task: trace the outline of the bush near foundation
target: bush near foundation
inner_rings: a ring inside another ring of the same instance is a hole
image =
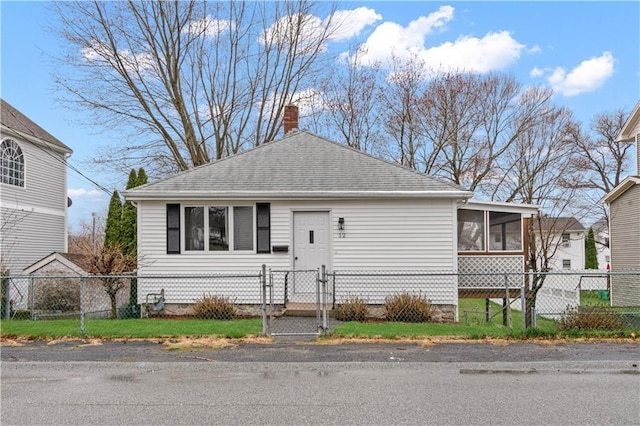
[[[422,295],[414,295],[406,293],[396,295],[387,297],[385,301],[385,318],[389,321],[417,323],[426,322],[431,320],[433,316],[434,310],[429,299]]]
[[[193,310],[194,316],[201,319],[235,319],[237,316],[237,308],[234,302],[229,299],[222,296],[206,295],[194,304]]]
[[[365,300],[358,297],[346,297],[337,307],[335,313],[335,318],[340,321],[353,321],[364,322],[368,314],[368,305]]]

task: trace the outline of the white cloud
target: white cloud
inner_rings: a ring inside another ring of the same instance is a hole
[[[436,31],[442,31],[454,17],[454,8],[450,6],[443,6],[427,16],[422,16],[411,22],[405,27],[393,22],[384,22],[375,29],[368,39],[361,47],[361,63],[366,65],[378,62],[385,64],[394,56],[401,59],[405,59],[414,56],[420,59],[428,67],[435,70],[455,69],[476,72],[486,72],[502,69],[510,65],[517,60],[526,47],[515,40],[509,31],[487,33],[484,37],[461,36],[452,42],[446,42],[436,46],[428,46],[428,36]]]
[[[341,41],[359,35],[364,28],[373,24],[382,19],[382,16],[373,9],[365,7],[360,7],[355,9],[336,11],[331,18],[331,25],[333,33],[330,39],[333,41]],[[329,18],[325,19],[325,24]]]
[[[187,28],[187,32],[195,35],[202,34],[211,37],[215,37],[232,28],[232,24],[231,21],[227,20],[214,19],[208,16],[199,20],[191,21]]]
[[[289,16],[284,16],[263,31],[259,39],[259,43],[263,43],[271,42],[275,44],[281,44],[288,43],[288,39],[289,35],[296,32],[290,27],[293,25],[301,25],[308,43],[312,46],[314,41],[323,35],[326,27],[331,35],[327,38],[331,41],[340,41],[348,39],[358,35],[366,27],[382,19],[382,16],[376,13],[375,10],[365,7],[360,7],[355,9],[336,11],[333,15],[322,20],[318,17],[313,15]]]
[[[601,56],[582,61],[579,65],[569,72],[567,72],[561,67],[556,68],[547,79],[554,91],[562,94],[568,97],[577,95],[583,93],[591,92],[602,86],[607,79],[613,75],[615,59],[610,52],[604,52]]]
[[[528,49],[527,48],[527,53],[533,54],[542,53],[542,49],[537,45],[536,45],[532,47]]]
[[[535,78],[541,77],[545,74],[545,70],[535,67],[529,72],[530,77]]]
[[[155,65],[152,55],[145,52],[137,54],[132,54],[130,50],[126,49],[118,50],[118,55],[129,72],[142,72],[154,69]],[[115,56],[111,47],[100,41],[94,40],[92,43],[80,50],[82,57],[88,62],[100,62],[104,63],[113,62]]]
[[[73,200],[84,199],[88,199],[97,201],[101,201],[105,199],[103,192],[96,189],[90,190],[83,188],[70,188],[67,192],[68,197],[69,197]]]
[[[519,43],[506,31],[495,33],[490,33],[482,38],[468,37],[462,37],[454,42],[448,42],[436,47],[425,50],[421,55],[426,64],[434,69],[455,69],[483,73],[506,68],[519,58],[525,46]]]
[[[450,6],[442,6],[437,11],[432,13],[427,16],[422,16],[411,22],[405,27],[393,22],[385,22],[378,26],[369,37],[362,47],[362,51],[366,53],[361,58],[362,64],[372,64],[379,61],[384,62],[389,59],[392,54],[405,58],[420,51],[424,50],[425,37],[433,32],[437,29],[444,27],[447,23],[453,19],[454,8]]]

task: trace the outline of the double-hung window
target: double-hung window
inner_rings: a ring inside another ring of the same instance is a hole
[[[191,205],[167,204],[167,254],[179,254],[183,252],[243,252],[270,253],[270,203],[258,203],[254,205]]]

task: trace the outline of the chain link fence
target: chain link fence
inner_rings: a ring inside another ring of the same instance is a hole
[[[274,271],[264,268],[260,270],[230,274],[139,276],[131,275],[105,276],[2,276],[2,321],[46,321],[60,328],[58,335],[83,333],[92,322],[114,319],[164,318],[218,320],[262,318],[264,335],[325,333],[343,321],[382,322],[449,322],[485,326],[507,327],[514,331],[535,328],[551,331],[576,330],[640,330],[640,271],[606,273],[602,271],[579,271],[536,273],[463,273],[440,271]]]

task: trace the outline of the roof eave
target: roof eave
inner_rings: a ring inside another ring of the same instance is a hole
[[[128,201],[175,200],[264,200],[321,199],[355,199],[378,198],[435,198],[458,199],[467,199],[473,196],[473,191],[450,191],[276,191],[255,191],[201,192],[185,191],[169,193],[167,192],[143,193],[132,191],[124,191],[123,195]]]
[[[616,187],[602,198],[600,201],[602,203],[607,203],[609,204],[614,201],[631,187],[637,184],[640,184],[640,176],[630,176],[625,179]]]
[[[26,140],[32,143],[44,146],[64,154],[72,154],[73,150],[59,141],[60,145],[55,144],[42,139],[8,127],[4,125],[0,125],[0,129],[1,129],[3,133],[7,133]]]
[[[625,122],[619,134],[616,139],[616,142],[634,142],[636,139],[636,134],[631,133],[640,119],[640,102],[638,102],[629,116]]]
[[[504,202],[486,201],[471,199],[465,204],[458,207],[474,210],[484,210],[500,212],[516,213],[536,215],[540,210],[542,206],[531,204],[524,204]]]

